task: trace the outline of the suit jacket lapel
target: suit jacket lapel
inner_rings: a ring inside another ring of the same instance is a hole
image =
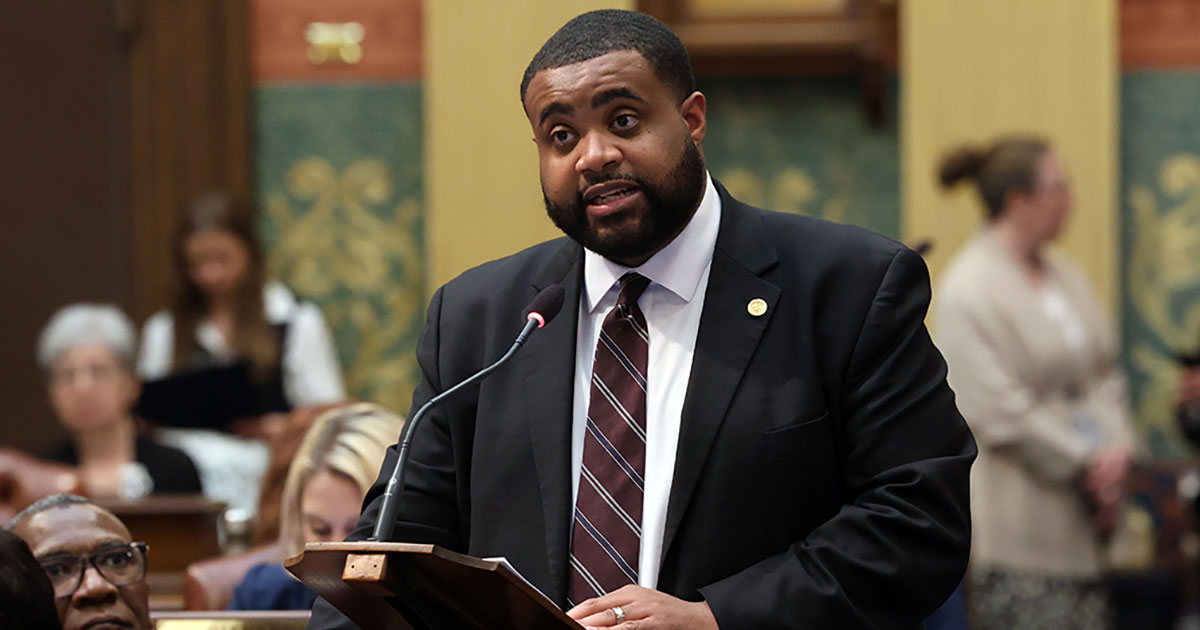
[[[712,444],[737,388],[778,303],[780,288],[758,277],[777,262],[776,252],[771,247],[759,216],[729,195],[721,185],[716,184],[722,200],[722,217],[693,357],[692,370],[684,405],[672,487],[668,506],[661,557],[664,562],[699,479]],[[755,316],[748,312],[748,304],[755,299],[763,299],[768,307],[764,315]]]
[[[582,279],[582,247],[564,238],[564,246],[535,280],[531,289],[530,298],[543,288],[555,283],[562,284],[565,293],[564,304],[558,316],[543,329],[531,336],[521,355],[525,376],[525,415],[517,420],[528,425],[540,493],[546,534],[545,547],[551,580],[547,594],[561,606],[566,602],[567,568],[571,501],[570,466],[576,337]]]

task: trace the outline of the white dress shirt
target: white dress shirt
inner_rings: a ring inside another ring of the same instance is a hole
[[[690,376],[693,356],[721,214],[720,199],[710,177],[706,177],[706,189],[697,211],[682,232],[672,242],[634,270],[652,281],[637,303],[646,317],[650,336],[647,383],[647,445],[639,571],[639,585],[656,589],[667,509],[672,482],[683,406]],[[584,287],[579,306],[573,410],[572,457],[572,505],[577,497],[595,348],[603,321],[617,301],[619,277],[632,270],[585,248],[584,259]]]

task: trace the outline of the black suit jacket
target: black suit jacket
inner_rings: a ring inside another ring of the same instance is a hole
[[[946,367],[922,324],[930,296],[927,272],[919,256],[897,243],[862,229],[750,208],[719,187],[723,210],[686,396],[665,532],[659,590],[688,600],[706,599],[722,629],[787,629],[912,628],[945,599],[964,574],[969,546],[968,473],[976,448],[945,381]],[[470,270],[435,292],[417,351],[424,376],[413,397],[413,409],[502,355],[523,324],[523,310],[540,288],[560,282],[567,302],[558,318],[534,334],[516,359],[475,388],[430,413],[414,437],[395,539],[436,544],[476,556],[506,556],[524,576],[565,606],[571,519],[570,456],[575,339],[583,268],[581,246],[563,237]],[[369,536],[386,482],[385,473],[367,494],[358,540]],[[310,628],[353,627],[323,602],[318,602]],[[755,318],[746,308],[755,297],[767,301],[767,313]],[[394,468],[394,446],[382,469]]]

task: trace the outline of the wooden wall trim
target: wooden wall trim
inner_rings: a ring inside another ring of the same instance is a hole
[[[1200,0],[1121,0],[1119,21],[1121,67],[1126,70],[1164,68],[1200,67]]]
[[[422,75],[422,4],[420,0],[339,0],[333,3],[326,0],[253,0],[249,3],[253,46],[252,65],[254,78],[258,81],[302,81],[307,83],[361,80],[416,80]],[[306,57],[309,45],[304,36],[307,25],[314,22],[337,23],[357,22],[363,26],[362,59],[355,64],[333,63],[316,65]]]
[[[827,8],[806,12],[785,4],[774,12],[730,10],[719,15],[698,14],[687,0],[638,0],[637,9],[656,17],[672,28],[687,48],[696,75],[715,77],[845,75],[857,76],[862,86],[863,108],[872,125],[883,124],[886,110],[886,77],[897,71],[899,60],[899,22],[895,0],[844,0],[838,9],[832,12]]]

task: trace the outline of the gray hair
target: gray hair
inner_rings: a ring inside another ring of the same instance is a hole
[[[136,332],[129,318],[116,306],[105,304],[72,304],[57,311],[42,331],[38,344],[37,358],[39,365],[48,372],[60,355],[76,346],[84,344],[99,344],[107,347],[120,359],[127,368],[133,370],[136,347]]]
[[[61,493],[51,495],[38,500],[18,513],[4,526],[5,530],[11,531],[21,522],[41,512],[51,509],[73,505],[94,505],[89,499],[78,495]]]

